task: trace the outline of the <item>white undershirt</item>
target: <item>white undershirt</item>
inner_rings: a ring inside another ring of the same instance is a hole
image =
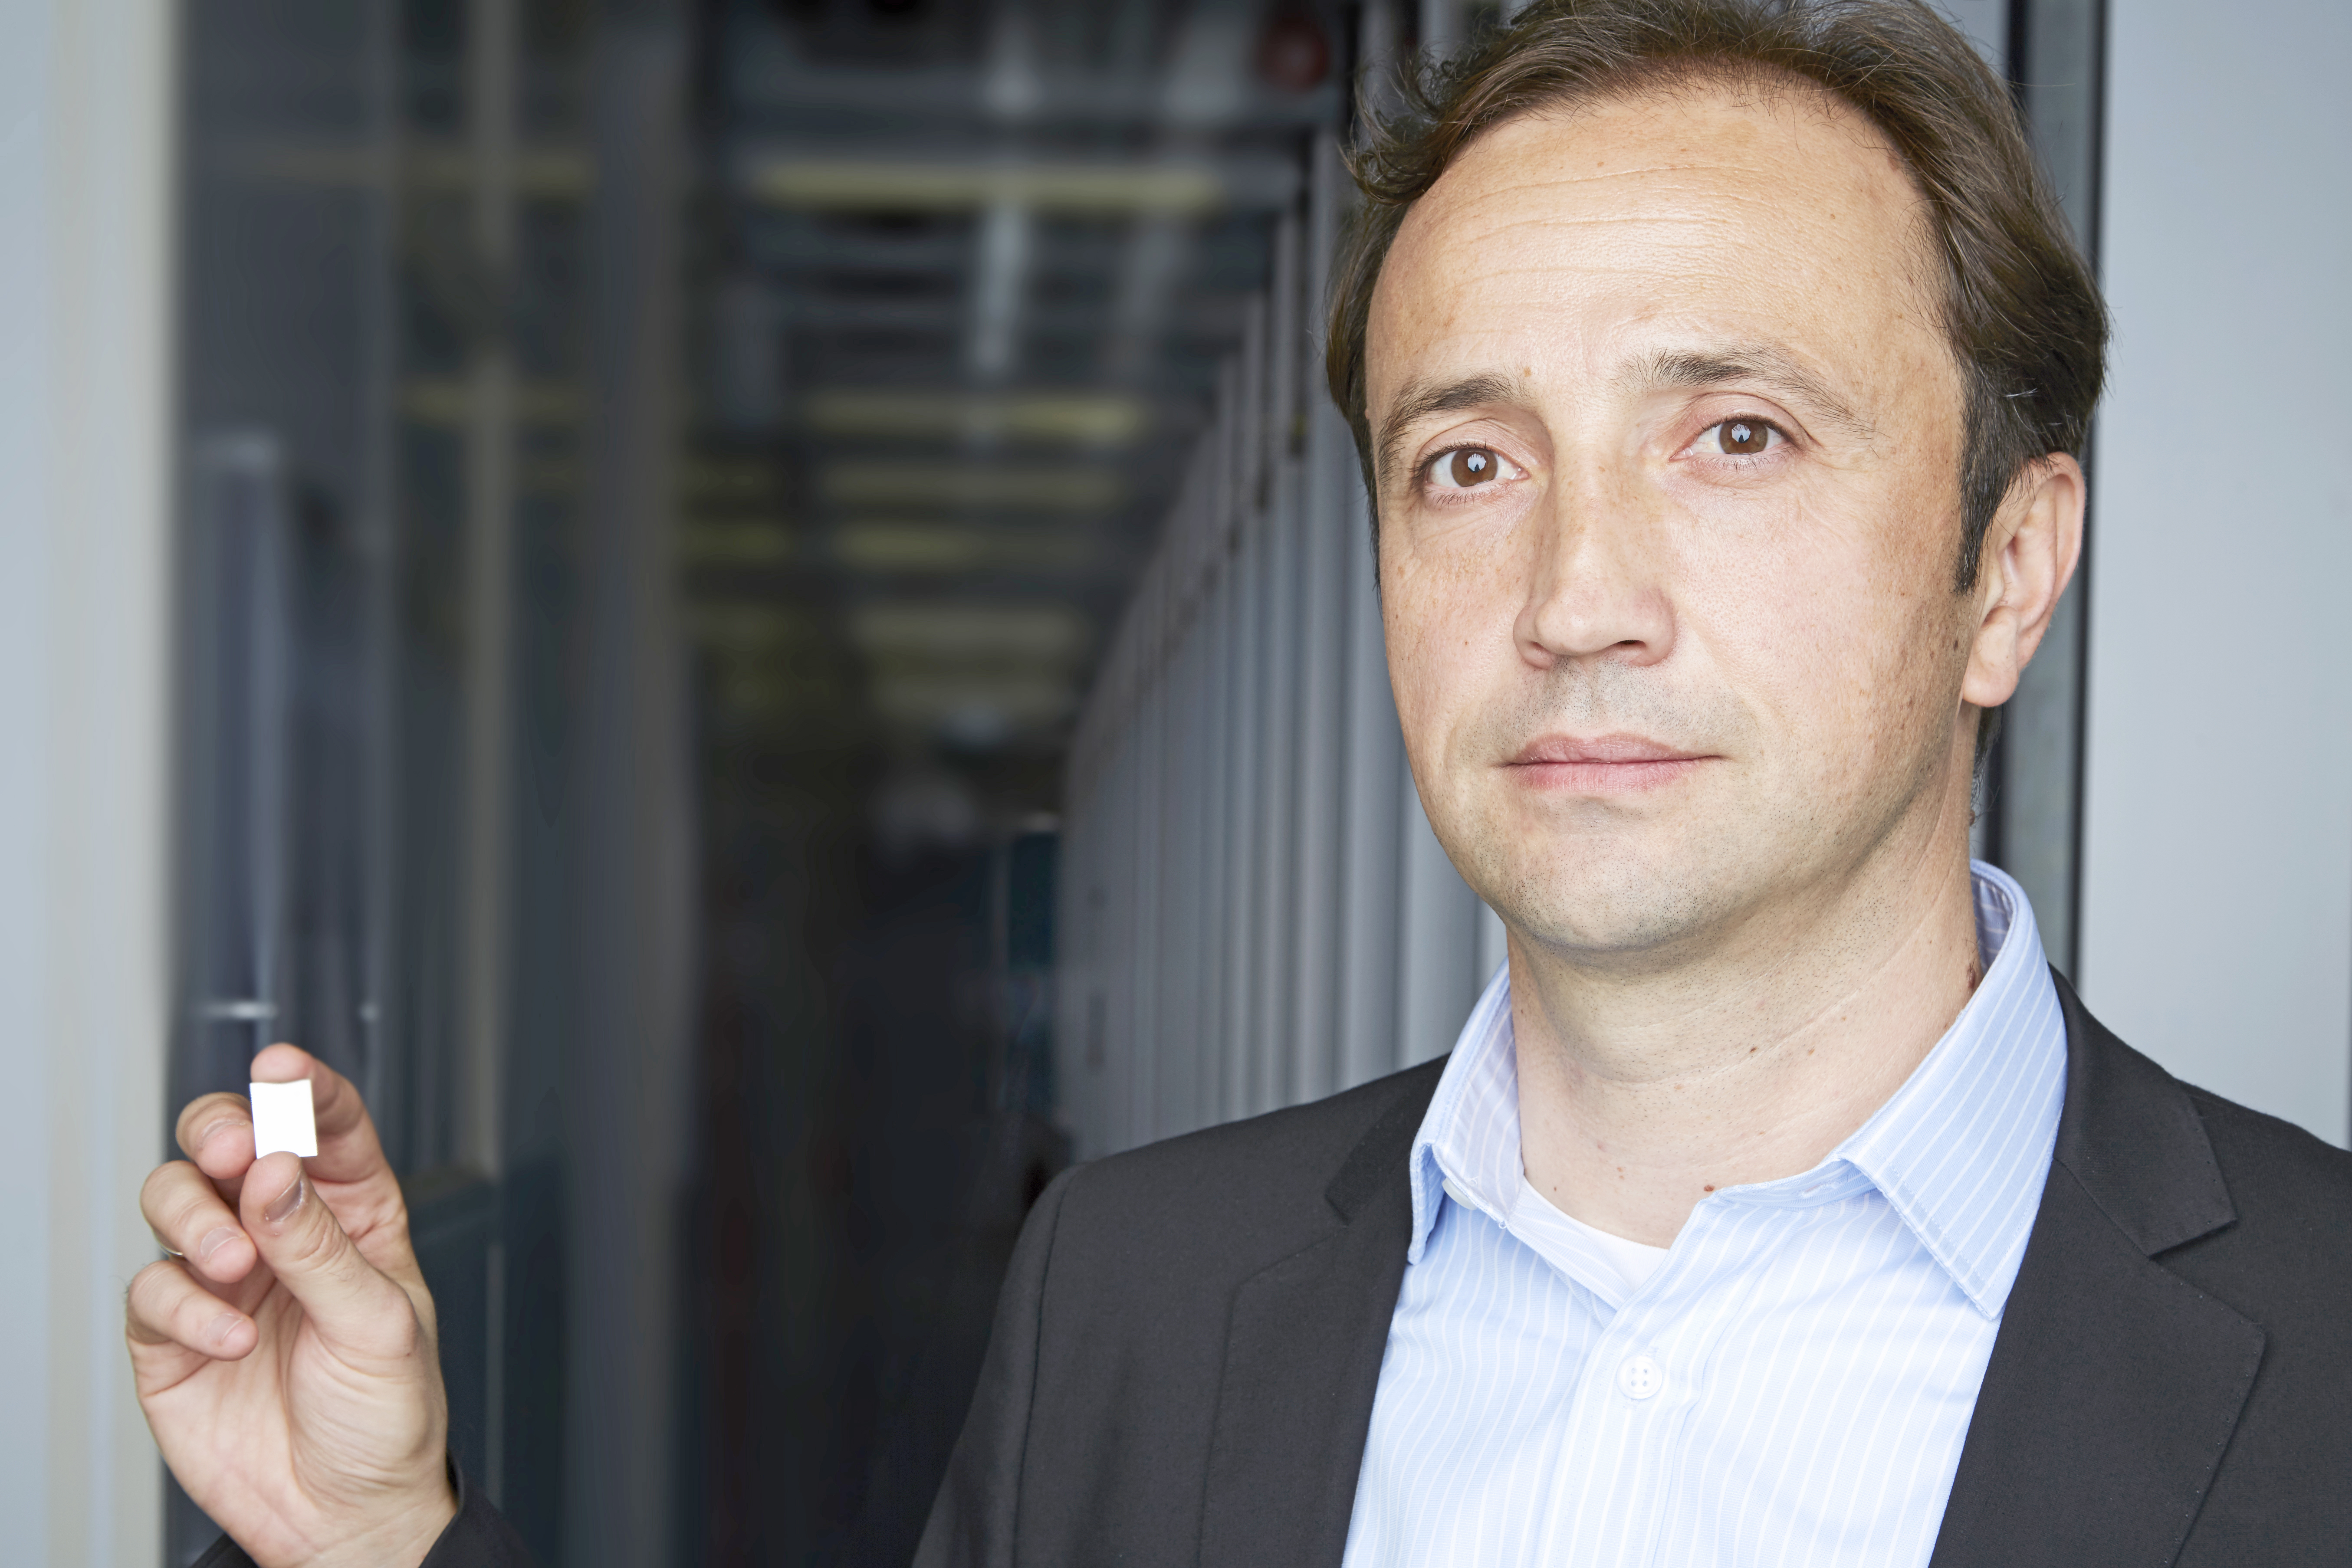
[[[1669,1249],[1643,1244],[1602,1230],[1580,1220],[1558,1208],[1523,1176],[1519,1201],[1523,1212],[1514,1215],[1514,1229],[1556,1222],[1568,1227],[1599,1247],[1625,1283],[1627,1295],[1639,1289],[1669,1255]],[[1531,1215],[1524,1212],[1526,1205],[1538,1206]]]

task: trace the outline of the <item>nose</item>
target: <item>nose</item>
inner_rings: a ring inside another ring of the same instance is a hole
[[[1636,497],[1597,474],[1555,484],[1529,533],[1530,558],[1527,563],[1527,591],[1514,630],[1521,658],[1540,670],[1565,660],[1617,661],[1639,666],[1661,662],[1672,653],[1675,628],[1657,521]]]

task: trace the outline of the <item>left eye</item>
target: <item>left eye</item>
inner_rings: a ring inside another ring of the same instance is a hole
[[[1493,449],[1469,445],[1443,453],[1432,461],[1428,473],[1432,483],[1440,488],[1466,488],[1485,486],[1518,475],[1518,469]]]
[[[1742,416],[1723,421],[1701,433],[1697,444],[1728,455],[1759,455],[1787,439],[1784,434],[1760,419]]]

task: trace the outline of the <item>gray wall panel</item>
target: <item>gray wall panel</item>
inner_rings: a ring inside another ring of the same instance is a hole
[[[2342,603],[2352,572],[2352,474],[2339,459],[2342,402],[2333,378],[2352,350],[2352,169],[2336,152],[2352,140],[2352,101],[2341,76],[2352,50],[2352,10],[2332,0],[2263,0],[2221,12],[2184,0],[2133,0],[2112,13],[2102,251],[2116,329],[2113,373],[2096,456],[2081,977],[2087,1000],[2121,1034],[2180,1075],[2344,1143],[2352,1089],[2352,622]]]

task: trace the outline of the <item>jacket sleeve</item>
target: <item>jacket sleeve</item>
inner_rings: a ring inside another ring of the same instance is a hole
[[[1031,1210],[1011,1260],[974,1398],[915,1555],[915,1568],[1013,1568],[1018,1498],[1040,1346],[1044,1301],[1054,1239],[1074,1168],[1053,1180]]]
[[[453,1463],[450,1471],[459,1497],[459,1510],[427,1555],[420,1568],[535,1568],[534,1561],[513,1530],[478,1490],[468,1486],[463,1474]],[[193,1568],[256,1568],[250,1556],[225,1535],[195,1563]]]

